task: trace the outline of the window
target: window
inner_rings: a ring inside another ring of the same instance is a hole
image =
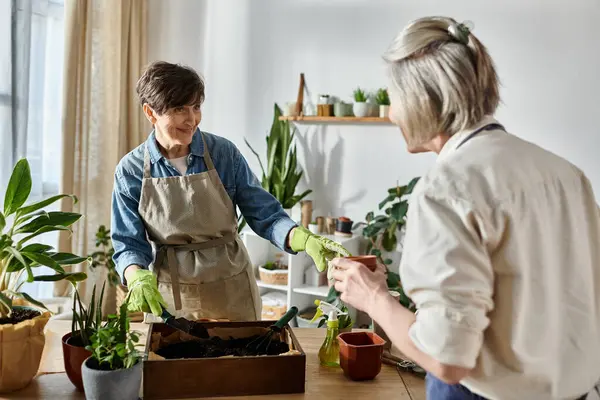
[[[5,189],[14,165],[20,159],[26,157],[30,163],[33,185],[29,201],[34,201],[59,193],[62,165],[62,100],[64,45],[64,0],[2,0],[0,4],[0,186]],[[36,298],[52,298],[52,283],[35,283],[25,284],[23,289]],[[39,237],[39,241],[57,247],[59,234],[53,232]],[[40,267],[34,271],[39,274],[50,274],[54,272],[48,268]]]

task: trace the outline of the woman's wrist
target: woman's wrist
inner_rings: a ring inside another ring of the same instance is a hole
[[[123,274],[125,282],[122,283],[126,286],[128,281],[129,281],[131,276],[135,273],[135,271],[142,269],[139,265],[132,264],[125,268],[125,269]]]

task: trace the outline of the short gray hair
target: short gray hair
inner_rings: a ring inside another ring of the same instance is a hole
[[[468,32],[462,38],[450,32],[459,25],[452,18],[442,17],[428,17],[412,21],[395,39],[383,56],[389,66],[392,83],[390,90],[393,118],[397,120],[409,145],[422,145],[441,133],[452,135],[477,123],[486,115],[493,115],[499,104],[499,82],[493,62],[486,49],[472,33]]]

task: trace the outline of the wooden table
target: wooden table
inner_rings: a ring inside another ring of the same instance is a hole
[[[328,368],[320,366],[318,358],[318,351],[324,339],[326,329],[308,328],[294,328],[294,331],[306,354],[306,385],[304,394],[239,397],[220,397],[221,400],[225,399],[238,400],[242,398],[263,398],[271,400],[288,399],[341,399],[346,400],[351,398],[425,400],[424,380],[414,375],[408,373],[399,375],[395,368],[384,364],[380,373],[375,380],[366,382],[355,382],[346,378],[340,368]],[[61,337],[70,330],[70,321],[50,320],[46,327],[46,343],[38,375],[30,385],[21,391],[10,393],[8,399],[85,399],[83,393],[77,392],[64,371],[61,342]],[[133,323],[131,328],[146,334],[149,326],[142,323]]]

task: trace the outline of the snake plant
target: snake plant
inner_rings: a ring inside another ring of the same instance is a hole
[[[64,266],[79,264],[90,260],[68,253],[55,252],[52,246],[30,242],[35,238],[44,233],[55,231],[70,231],[69,227],[81,218],[81,214],[68,212],[47,212],[43,208],[64,198],[70,198],[76,203],[77,197],[70,195],[60,194],[32,204],[24,205],[31,192],[32,182],[29,164],[26,159],[22,159],[15,165],[7,187],[4,199],[4,207],[0,215],[0,318],[10,317],[12,312],[14,299],[22,299],[39,308],[46,309],[45,305],[24,292],[19,292],[24,282],[69,280],[74,286],[77,282],[87,278],[86,274],[81,272],[74,273],[65,271]],[[50,268],[56,272],[51,275],[34,275],[33,269],[42,265]],[[27,279],[22,279],[24,273]]]
[[[282,115],[280,108],[275,103],[274,108],[274,116],[270,132],[266,138],[267,146],[266,169],[262,162],[261,158],[251,145],[245,140],[247,145],[258,160],[262,173],[261,186],[274,196],[282,205],[284,209],[290,209],[305,197],[313,191],[308,189],[300,194],[296,194],[296,188],[304,172],[298,168],[297,159],[297,151],[293,141],[295,133],[295,129],[289,121],[279,119]],[[241,230],[246,224],[244,217],[240,215],[238,221],[239,221],[238,230]]]

